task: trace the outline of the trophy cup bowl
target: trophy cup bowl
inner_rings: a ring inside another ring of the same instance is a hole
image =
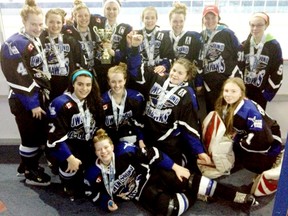
[[[96,35],[101,41],[102,43],[109,42],[110,42],[113,34],[113,31],[110,29],[99,29],[95,26],[94,25],[93,30]],[[101,63],[104,64],[111,64],[111,56],[106,48],[103,48],[101,59]]]

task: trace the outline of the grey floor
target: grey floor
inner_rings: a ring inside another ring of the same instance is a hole
[[[0,207],[1,203],[5,206],[0,209],[0,215],[15,216],[52,216],[61,215],[65,216],[76,215],[108,215],[107,213],[100,210],[85,199],[79,199],[72,202],[64,195],[58,177],[51,174],[45,163],[45,159],[41,160],[48,173],[52,176],[52,184],[47,187],[41,187],[25,185],[24,179],[16,176],[16,170],[18,165],[19,157],[17,154],[17,145],[0,145]],[[269,195],[271,196],[257,198],[261,205],[249,208],[241,205],[221,200],[213,203],[206,203],[202,201],[197,201],[184,215],[230,215],[248,215],[267,216],[272,215],[275,195]],[[233,185],[244,191],[246,190],[254,175],[254,174],[246,170],[237,170],[229,176],[220,178],[219,181],[226,184]],[[128,201],[119,204],[119,210],[114,213],[109,213],[109,215],[145,216],[152,215],[140,206],[137,202]]]

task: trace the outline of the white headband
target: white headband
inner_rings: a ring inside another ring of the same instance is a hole
[[[116,0],[106,0],[104,3],[103,8],[105,9],[108,3],[109,3],[113,2],[117,4],[118,8],[119,11],[121,7],[121,6],[119,2]]]

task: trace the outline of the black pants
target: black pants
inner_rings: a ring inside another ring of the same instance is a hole
[[[270,156],[266,154],[262,154],[258,153],[248,152],[244,150],[239,146],[241,145],[234,145],[234,146],[233,150],[235,154],[236,162],[239,165],[241,165],[248,170],[255,173],[260,174],[264,171],[272,168],[273,164],[276,160],[277,156]]]
[[[46,117],[43,115],[41,120],[33,118],[31,110],[26,110],[19,100],[16,98],[9,98],[9,104],[11,112],[15,117],[21,139],[21,144],[19,149],[19,153],[21,157],[22,162],[24,165],[26,170],[37,169],[38,167],[39,160],[45,147],[47,140],[47,130],[48,126]]]

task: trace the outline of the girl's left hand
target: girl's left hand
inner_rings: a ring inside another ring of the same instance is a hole
[[[154,68],[154,72],[160,75],[160,76],[164,76],[165,74],[166,69],[163,65],[159,65]]]
[[[186,168],[179,165],[175,163],[174,163],[172,167],[172,168],[175,172],[179,180],[182,182],[183,178],[184,178],[188,179],[190,175],[190,171]]]
[[[211,164],[212,163],[211,159],[208,154],[204,153],[200,153],[202,154],[198,154],[198,156],[199,160],[198,158],[199,163],[204,164]]]

